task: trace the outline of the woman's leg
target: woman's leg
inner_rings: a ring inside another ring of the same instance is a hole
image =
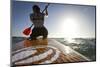
[[[32,34],[30,36],[30,40],[36,40],[37,38],[37,36]]]
[[[44,26],[42,31],[43,39],[46,39],[48,35],[48,32],[46,28]]]
[[[31,41],[32,40],[36,40],[38,36],[43,36],[43,39],[46,39],[48,34],[48,32],[46,28],[45,27],[41,27],[39,28],[33,28],[32,33],[30,36]]]
[[[37,38],[37,29],[35,28],[34,27],[30,36],[31,41],[32,40],[36,40]]]

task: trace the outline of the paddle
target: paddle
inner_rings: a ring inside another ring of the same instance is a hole
[[[23,34],[28,36],[32,31],[31,30],[31,29],[33,25],[33,23],[30,27],[26,28],[23,32]]]

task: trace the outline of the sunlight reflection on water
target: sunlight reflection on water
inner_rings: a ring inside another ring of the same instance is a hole
[[[72,52],[70,48],[70,47],[67,46],[66,45],[65,50],[67,54]]]
[[[67,41],[69,43],[76,43],[74,39],[72,38],[64,38],[64,41]]]

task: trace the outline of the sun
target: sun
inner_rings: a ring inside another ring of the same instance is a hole
[[[61,29],[62,33],[66,36],[64,37],[73,38],[76,36],[77,28],[78,30],[77,22],[75,18],[66,18],[62,20]]]

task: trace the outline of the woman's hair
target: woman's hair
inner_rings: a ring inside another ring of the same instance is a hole
[[[36,13],[40,12],[40,9],[38,5],[35,5],[32,7],[33,11],[38,12]]]

